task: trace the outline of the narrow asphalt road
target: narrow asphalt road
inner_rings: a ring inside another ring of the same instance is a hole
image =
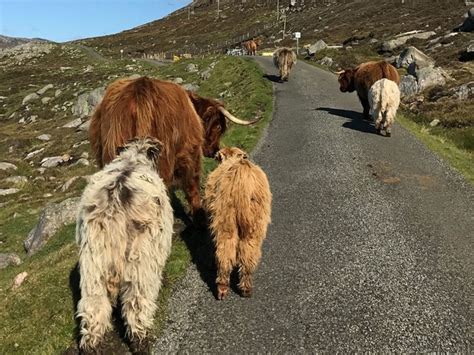
[[[274,118],[253,157],[268,174],[274,197],[272,222],[263,250],[263,258],[255,278],[254,298],[244,299],[233,293],[224,301],[216,301],[209,287],[212,283],[211,263],[198,257],[176,289],[169,305],[169,316],[165,330],[155,346],[155,352],[219,353],[302,352],[396,351],[401,352],[428,351],[471,352],[473,343],[473,276],[474,188],[400,126],[395,126],[391,139],[376,135],[372,126],[361,119],[361,107],[354,95],[340,93],[335,76],[299,61],[288,83],[274,83],[275,99]],[[277,74],[269,58],[255,58],[269,75]]]

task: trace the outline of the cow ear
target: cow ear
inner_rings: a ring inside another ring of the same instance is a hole
[[[162,149],[162,147],[161,143],[156,143],[158,144],[154,144],[147,149],[147,157],[149,160],[156,161],[160,154]]]

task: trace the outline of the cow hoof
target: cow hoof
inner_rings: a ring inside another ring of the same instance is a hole
[[[249,298],[252,297],[252,289],[241,289],[241,296],[245,298]]]
[[[391,137],[391,132],[386,132],[386,137]]]
[[[229,291],[229,287],[225,285],[218,285],[217,288],[217,299],[219,300],[223,300],[227,295]]]

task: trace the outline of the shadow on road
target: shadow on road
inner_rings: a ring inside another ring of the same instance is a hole
[[[215,249],[209,231],[205,228],[197,228],[189,218],[181,201],[180,201],[173,192],[171,195],[171,202],[174,212],[175,222],[177,218],[185,224],[184,229],[180,234],[181,238],[185,243],[191,255],[191,260],[193,264],[195,264],[202,280],[207,284],[208,288],[215,297],[217,293],[215,282],[216,275],[215,258]]]
[[[320,111],[325,111],[332,115],[350,119],[350,121],[346,122],[342,125],[343,127],[359,131],[361,132],[377,134],[375,128],[371,122],[363,119],[362,113],[350,110],[322,107],[314,109]]]
[[[285,82],[281,80],[279,76],[270,74],[264,74],[263,77],[273,82],[278,83],[282,83]]]

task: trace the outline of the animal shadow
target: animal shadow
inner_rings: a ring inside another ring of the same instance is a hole
[[[131,352],[128,347],[129,343],[125,336],[126,328],[121,315],[121,304],[119,300],[113,309],[112,318],[113,329],[106,334],[102,343],[101,346],[100,352],[106,354],[123,354]],[[71,291],[73,304],[74,314],[77,314],[77,306],[81,297],[80,286],[80,278],[79,265],[77,262],[76,264],[69,274],[69,287]],[[79,349],[80,333],[80,320],[75,316],[75,321],[76,325],[74,331],[74,343],[61,354],[65,355],[76,355],[81,353]]]
[[[263,77],[273,82],[278,83],[283,83],[285,82],[281,80],[279,76],[270,74],[264,74]]]
[[[175,221],[176,225],[176,218],[184,224],[183,229],[180,235],[191,255],[191,262],[196,266],[201,278],[206,284],[209,290],[217,297],[217,291],[215,283],[216,276],[215,255],[215,249],[209,230],[206,228],[197,228],[190,219],[182,203],[173,192],[171,195],[171,203],[174,211]]]
[[[314,110],[321,111],[325,111],[334,116],[337,116],[349,119],[351,120],[342,124],[343,127],[359,131],[361,132],[377,134],[376,130],[371,121],[365,120],[362,113],[350,110],[323,107],[319,107]]]

